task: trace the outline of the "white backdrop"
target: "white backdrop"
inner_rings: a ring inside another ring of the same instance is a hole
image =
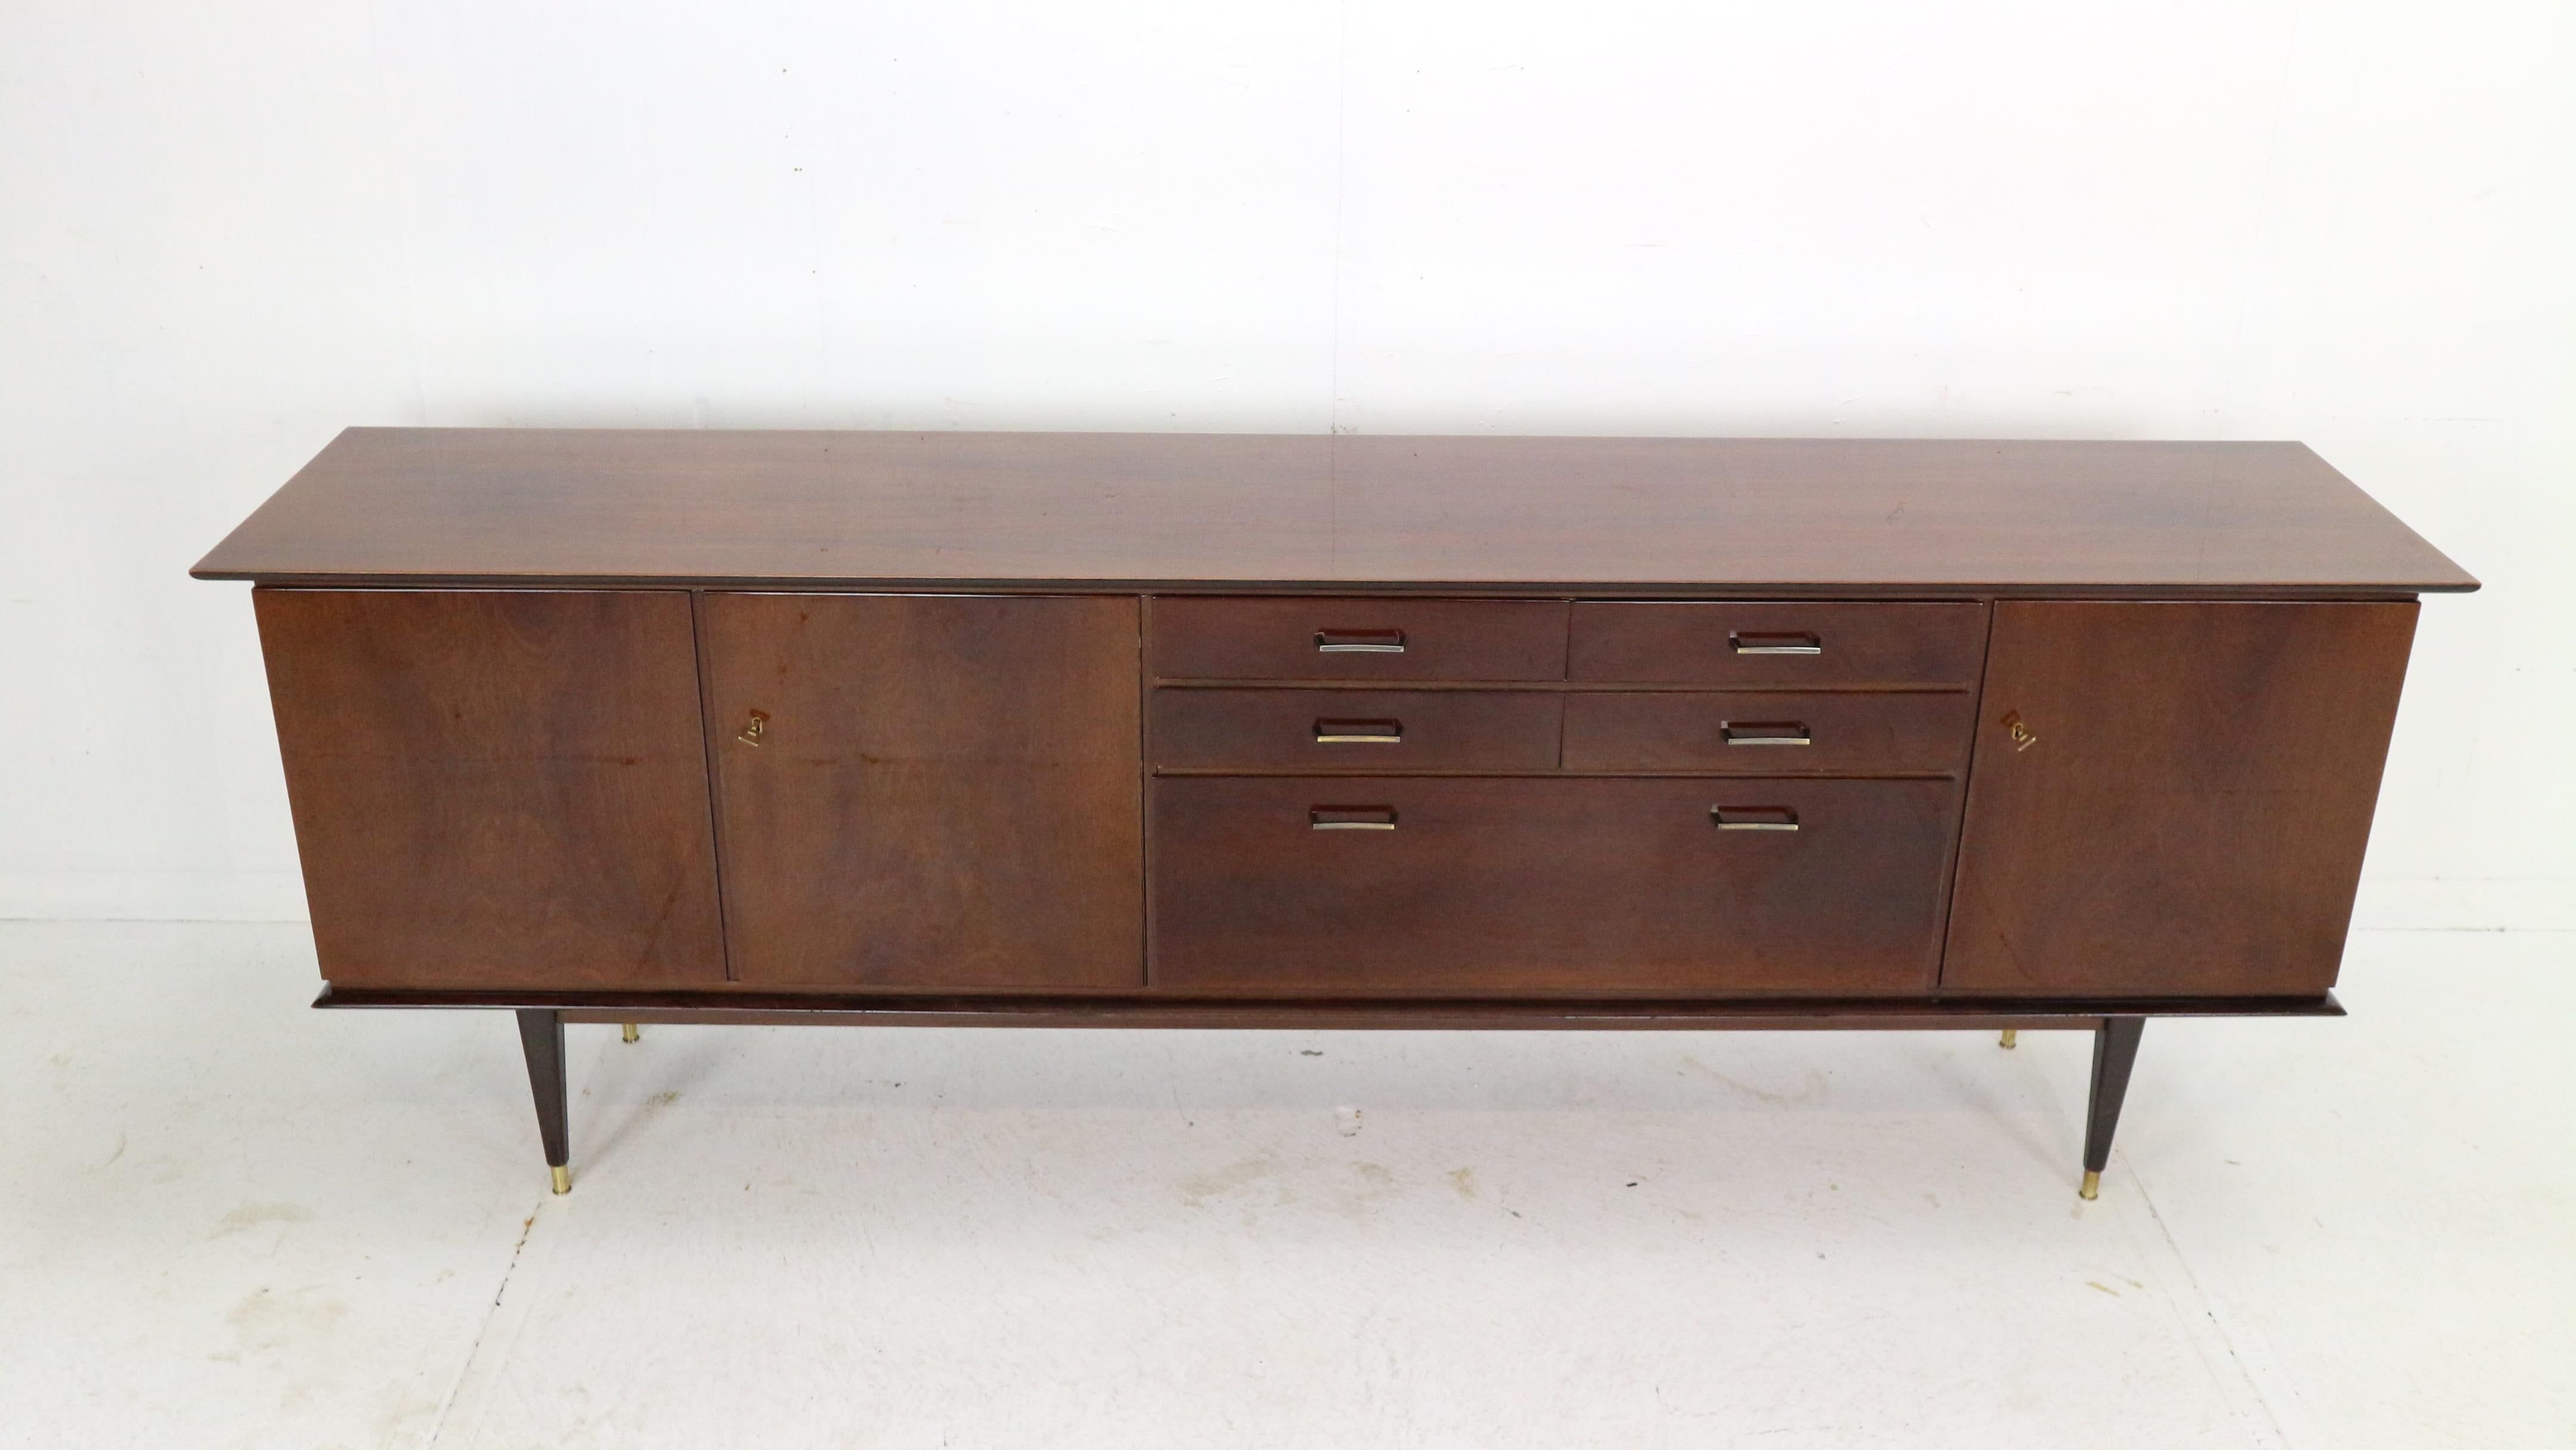
[[[245,587],[190,583],[184,568],[344,424],[364,423],[2302,438],[2489,583],[2485,594],[2428,601],[2359,913],[2365,926],[2573,926],[2576,510],[2576,11],[2562,2],[1891,3],[1106,5],[259,0],[230,4],[10,0],[0,14],[0,916],[295,917],[302,906]]]

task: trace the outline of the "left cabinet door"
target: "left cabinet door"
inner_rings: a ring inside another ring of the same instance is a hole
[[[447,989],[622,988],[724,981],[712,827],[689,597],[673,591],[392,591],[259,588],[254,597],[322,974],[336,984]]]
[[[990,989],[1138,988],[1143,984],[1139,601],[1133,598],[707,593],[700,600],[710,731],[715,740],[728,941],[737,979],[775,987]]]

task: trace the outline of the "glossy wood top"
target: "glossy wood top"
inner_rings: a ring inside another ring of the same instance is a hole
[[[970,588],[1669,594],[2038,594],[2104,597],[2310,597],[2474,589],[2477,582],[2304,446],[2297,443],[1819,440],[1261,435],[348,429],[198,565],[197,577],[290,583],[899,586]]]

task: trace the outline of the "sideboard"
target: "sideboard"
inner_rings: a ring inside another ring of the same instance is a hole
[[[1261,1027],[1868,1028],[2089,1029],[2095,1044],[2080,1193],[2094,1197],[2146,1018],[2169,1015],[2328,1015],[2422,592],[2474,590],[2474,580],[2298,443],[348,429],[196,566],[197,578],[251,581],[327,1006],[515,1009],[556,1191],[569,1187],[565,1022],[797,1022]]]

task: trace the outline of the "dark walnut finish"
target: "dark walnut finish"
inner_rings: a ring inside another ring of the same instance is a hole
[[[1563,603],[1524,601],[1440,601],[1380,597],[1263,599],[1184,597],[1154,600],[1149,659],[1155,676],[1170,679],[1402,681],[1554,681],[1566,674],[1567,608]]]
[[[2013,993],[2096,991],[2124,996],[2325,992],[2337,974],[2414,627],[2415,604],[2114,604],[2010,602],[1997,606],[1976,773],[1971,788],[1945,988]]]
[[[1427,691],[1163,688],[1153,698],[1153,763],[1157,769],[1273,773],[1470,771],[1512,773],[1553,770],[1559,762],[1566,696],[1505,691]]]
[[[1575,680],[1627,682],[1673,681],[1734,687],[1967,686],[1977,680],[1985,645],[1986,607],[1977,604],[1777,603],[1727,601],[1720,603],[1578,603],[1572,611],[1569,674]]]
[[[2135,597],[2395,593],[2475,588],[2475,581],[2300,443],[1321,436],[357,428],[346,431],[196,567],[199,577],[294,582],[741,584],[798,582],[831,587],[969,586],[1050,591],[1064,584],[1251,592],[1671,592],[1707,598],[1948,592]]]
[[[1154,986],[1176,990],[1453,997],[1487,993],[1870,996],[1927,990],[1938,967],[1955,789],[1949,781],[1347,780],[1232,778],[1157,781]],[[1720,810],[1747,811],[1747,825],[1720,826]]]
[[[1706,771],[1736,774],[1865,774],[1958,773],[1966,767],[1976,704],[1970,693],[1818,692],[1664,692],[1578,693],[1565,698],[1563,765],[1580,771]]]
[[[2097,1034],[2083,1191],[2095,1191],[2147,1016],[2336,1014],[2334,983],[2420,595],[2476,583],[2299,444],[349,430],[205,559],[201,577],[253,579],[329,1006],[507,1007],[519,1015],[549,1164],[568,1164],[565,1021],[1357,1027],[2067,1027]]]
[[[1127,598],[1016,598],[708,593],[700,604],[734,978],[748,984],[967,988],[1134,987],[1143,983],[1137,601]]]
[[[254,596],[319,959],[331,981],[423,987],[656,987],[725,981],[704,745],[700,730],[688,595],[677,592],[442,592],[261,590]]]

